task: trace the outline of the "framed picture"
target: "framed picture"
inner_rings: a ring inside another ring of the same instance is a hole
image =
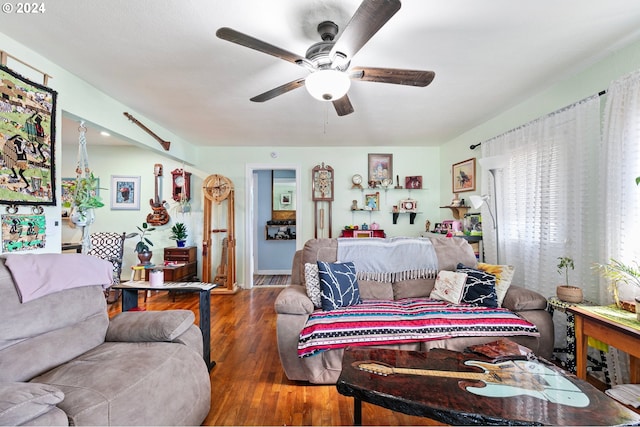
[[[476,158],[472,158],[452,165],[452,189],[453,193],[471,191],[475,191],[476,187]]]
[[[282,193],[280,196],[280,204],[283,205],[290,205],[291,203],[291,194],[289,193]]]
[[[365,203],[364,210],[367,210],[378,211],[380,207],[379,198],[379,192],[375,192],[377,193],[365,194],[365,198],[364,203]]]
[[[111,175],[111,210],[140,210],[140,176],[127,176]]]
[[[71,193],[73,184],[75,183],[76,178],[70,178],[62,177],[61,180],[61,201],[62,211],[61,216],[64,218],[69,217],[72,205],[73,194]]]
[[[406,176],[405,179],[405,188],[408,189],[422,189],[422,176]]]
[[[56,205],[55,172],[54,168],[56,107],[57,92],[27,79],[0,64],[1,99],[0,112],[0,134],[3,140],[2,155],[2,171],[0,175],[0,203],[11,205]]]
[[[362,230],[354,230],[353,235],[354,238],[367,238],[372,237],[372,231]]]
[[[389,179],[393,182],[393,154],[368,154],[368,183],[374,182],[377,184],[381,184],[384,179]]]

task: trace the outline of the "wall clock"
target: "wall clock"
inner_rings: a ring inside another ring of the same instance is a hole
[[[405,200],[401,200],[400,203],[400,210],[402,211],[411,212],[415,212],[417,209],[417,200],[407,199]]]
[[[233,185],[231,181],[226,177],[222,175],[217,174],[213,174],[206,178],[203,184],[203,189],[205,197],[215,202],[219,203],[226,199],[229,195],[233,189]]]
[[[334,186],[333,179],[334,181],[333,167],[323,164],[315,166],[312,171],[312,182],[313,186],[312,191],[312,201],[333,201],[334,197]]]
[[[173,188],[172,194],[173,200],[178,202],[185,201],[190,201],[191,172],[187,172],[182,169],[176,169],[171,172],[173,178],[172,182]]]

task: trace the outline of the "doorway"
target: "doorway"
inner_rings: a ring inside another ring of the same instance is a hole
[[[299,165],[289,164],[276,165],[270,164],[248,164],[246,168],[246,197],[247,215],[245,241],[245,278],[246,286],[250,289],[254,287],[254,276],[258,271],[259,255],[260,247],[266,243],[270,245],[273,251],[277,254],[279,244],[284,244],[271,237],[266,237],[270,233],[267,228],[267,221],[274,218],[267,218],[259,212],[265,209],[265,198],[272,207],[274,199],[288,201],[288,197],[273,191],[273,180],[269,178],[268,186],[265,183],[266,177],[272,177],[275,171],[292,171],[295,175],[295,188],[287,190],[287,194],[291,190],[291,199],[296,201],[301,200],[301,174]],[[295,247],[294,251],[300,249],[301,241],[301,223],[300,206],[296,204],[294,224],[284,225],[283,232],[291,236],[295,234],[294,238],[288,239],[294,241]],[[289,254],[283,258],[286,263],[285,272],[280,268],[273,270],[266,269],[262,265],[260,272],[267,273],[272,272],[276,274],[290,273],[293,255]],[[291,232],[292,225],[295,227],[295,232]]]

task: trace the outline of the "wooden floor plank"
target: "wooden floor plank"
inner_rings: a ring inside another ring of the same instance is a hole
[[[252,290],[241,290],[232,295],[211,295],[211,356],[217,363],[210,373],[212,387],[211,410],[202,425],[353,425],[353,400],[339,394],[334,385],[317,385],[288,381],[282,369],[277,351],[276,332],[275,298],[282,289],[275,287],[259,287]],[[443,425],[428,419],[404,415],[363,402],[363,423],[369,425]],[[177,294],[174,299],[166,292],[152,292],[146,303],[140,295],[139,306],[149,310],[189,309],[198,317],[198,294]],[[117,303],[109,305],[109,313],[112,317],[121,311],[120,299]]]

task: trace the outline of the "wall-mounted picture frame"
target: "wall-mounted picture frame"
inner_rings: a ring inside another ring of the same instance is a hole
[[[61,179],[61,208],[62,206],[61,215],[64,218],[69,218],[73,200],[72,187],[76,180],[75,178],[63,177]]]
[[[389,179],[393,182],[393,154],[386,154],[370,153],[368,156],[368,183],[374,182],[378,185],[380,185],[384,179]]]
[[[471,191],[475,191],[476,187],[476,158],[472,158],[452,165],[452,192],[455,193]]]
[[[405,189],[422,189],[422,176],[406,176],[405,179]]]
[[[283,205],[291,205],[292,202],[291,199],[292,196],[291,193],[282,193],[280,196],[280,204]]]
[[[364,205],[364,210],[367,210],[376,211],[380,210],[380,205],[379,192],[375,192],[377,193],[373,193],[365,194]]]
[[[140,210],[140,197],[141,195],[140,184],[141,176],[133,176],[111,175],[111,210]]]
[[[2,158],[2,170],[0,174],[0,203],[10,205],[33,205],[56,206],[55,149],[56,104],[57,92],[47,87],[26,79],[19,74],[0,64],[0,81],[2,105],[0,109],[0,133],[3,137]]]

